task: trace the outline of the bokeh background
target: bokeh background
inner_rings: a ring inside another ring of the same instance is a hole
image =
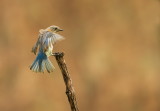
[[[65,58],[69,71],[71,75],[76,93],[78,104],[80,111],[160,111],[160,0],[0,0],[0,111],[70,111],[70,107],[65,92],[65,87],[61,73],[54,57],[49,57],[57,69],[51,74],[45,73],[43,74],[35,73],[29,70],[29,67],[35,58],[35,54],[31,53],[31,49],[38,37],[39,29],[43,29],[51,25],[57,25],[64,29],[60,34],[67,38],[55,45],[54,52],[65,52]]]

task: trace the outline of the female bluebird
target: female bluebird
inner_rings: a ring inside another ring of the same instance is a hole
[[[32,64],[30,68],[30,70],[34,71],[35,72],[44,72],[45,68],[46,69],[48,73],[53,72],[54,67],[50,61],[48,57],[52,55],[53,55],[52,50],[53,50],[53,46],[57,41],[65,39],[60,35],[55,32],[64,31],[58,27],[53,25],[54,26],[51,26],[45,29],[45,30],[42,29],[38,32],[40,32],[39,37],[36,43],[32,49],[32,51],[36,56],[37,49],[39,45],[39,50],[38,54],[36,58]]]

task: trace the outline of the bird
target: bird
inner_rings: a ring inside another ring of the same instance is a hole
[[[49,57],[55,55],[52,53],[53,49],[53,45],[58,41],[60,41],[64,39],[64,37],[56,33],[64,30],[59,27],[54,25],[52,25],[45,29],[40,29],[39,32],[39,36],[37,41],[33,47],[31,51],[32,52],[36,55],[36,53],[37,55],[37,57],[36,58],[33,62],[31,66],[30,65],[30,70],[32,70],[34,72],[41,72],[39,73],[43,72],[44,74],[45,69],[46,69],[48,73],[54,72],[53,71],[55,68],[49,59]],[[37,52],[37,50],[39,46],[39,48],[38,55]]]

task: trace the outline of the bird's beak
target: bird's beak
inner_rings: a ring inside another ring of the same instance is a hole
[[[59,31],[63,31],[63,29],[59,29]]]

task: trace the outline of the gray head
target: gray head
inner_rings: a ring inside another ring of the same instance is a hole
[[[60,28],[57,26],[53,25],[49,27],[50,31],[55,32],[63,31],[64,30]]]

